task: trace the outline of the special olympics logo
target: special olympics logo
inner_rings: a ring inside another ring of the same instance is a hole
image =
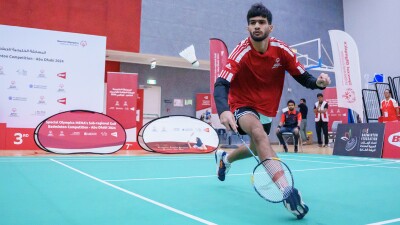
[[[87,42],[86,41],[82,41],[81,40],[80,45],[83,47],[87,46]]]
[[[347,88],[345,92],[342,96],[348,103],[354,103],[356,99],[355,92],[352,88]]]

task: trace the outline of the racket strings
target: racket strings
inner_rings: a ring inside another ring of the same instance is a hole
[[[253,183],[254,187],[258,194],[267,200],[273,202],[279,202],[287,198],[290,193],[292,189],[293,184],[293,180],[290,172],[286,165],[279,160],[272,159],[268,159],[259,164],[254,170],[253,177]]]
[[[285,176],[285,173],[280,162],[276,160],[268,160],[264,162],[263,161],[264,168],[265,166],[266,171],[271,178],[274,183],[282,190],[289,185],[288,184],[288,183]]]

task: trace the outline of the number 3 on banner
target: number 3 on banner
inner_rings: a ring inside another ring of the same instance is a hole
[[[15,145],[19,145],[23,143],[23,138],[28,138],[29,136],[29,134],[15,133],[14,132],[15,141],[13,142]]]

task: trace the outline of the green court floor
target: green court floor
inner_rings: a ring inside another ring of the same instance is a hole
[[[400,161],[396,160],[285,153],[278,154],[290,167],[294,175],[295,185],[302,193],[304,200],[310,207],[310,213],[302,220],[298,220],[285,209],[282,204],[268,203],[257,195],[250,183],[250,174],[256,162],[251,158],[234,163],[226,180],[222,182],[216,179],[214,157],[211,153],[207,155],[105,156],[4,157],[0,157],[0,225],[7,225],[112,225],[181,225],[204,224],[249,225],[266,224],[277,225],[286,224],[328,225],[400,224]]]

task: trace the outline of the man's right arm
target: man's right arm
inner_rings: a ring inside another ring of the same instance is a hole
[[[227,81],[227,80],[220,77],[218,77],[214,85],[214,98],[217,110],[219,115],[220,115],[225,111],[230,111],[229,105],[228,104],[228,97],[230,86],[230,82]]]

